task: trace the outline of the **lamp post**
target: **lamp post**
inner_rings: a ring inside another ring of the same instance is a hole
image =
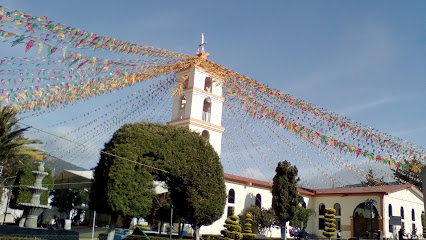
[[[369,206],[370,210],[370,239],[374,238],[373,237],[373,206],[377,204],[377,201],[372,199],[367,199],[365,202],[365,207]]]

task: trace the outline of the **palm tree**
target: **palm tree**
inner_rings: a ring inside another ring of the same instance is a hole
[[[9,167],[15,169],[20,165],[22,165],[24,160],[34,159],[41,160],[44,158],[40,153],[46,151],[42,149],[28,145],[31,144],[41,143],[41,140],[36,140],[28,139],[24,138],[23,133],[30,127],[24,128],[20,128],[17,123],[18,123],[16,116],[17,112],[11,108],[7,106],[0,106],[0,165],[3,165],[5,170]],[[9,173],[13,174],[13,170],[9,168]]]

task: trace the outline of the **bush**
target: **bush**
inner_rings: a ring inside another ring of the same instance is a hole
[[[325,211],[326,211],[325,216],[325,226],[323,233],[324,236],[330,238],[335,235],[336,229],[336,225],[333,223],[336,221],[334,217],[335,217],[334,213],[335,215],[336,210],[332,208],[326,208]]]
[[[253,234],[252,231],[252,224],[253,220],[252,219],[252,215],[249,213],[247,213],[245,219],[246,223],[244,224],[244,228],[243,239],[246,240],[252,240],[256,238],[256,234]]]
[[[129,240],[147,240],[147,238],[143,235],[139,235],[131,234],[133,235],[129,235],[124,239]],[[163,236],[153,236],[149,235],[149,239],[152,240],[170,240],[169,236],[165,237],[167,236],[161,237]],[[173,238],[177,238],[179,236],[173,236]],[[219,240],[219,239],[211,239],[214,240]],[[100,239],[99,237],[99,240],[103,240],[105,239]],[[204,240],[206,240],[205,237]],[[221,238],[220,240],[223,240]],[[185,236],[184,239],[186,238]]]
[[[10,204],[11,207],[17,209],[21,209],[19,203],[29,203],[32,198],[32,194],[27,186],[32,186],[35,182],[35,177],[32,171],[37,170],[38,166],[34,165],[25,165],[18,173],[14,183],[15,187],[12,188],[12,193],[15,197],[11,199]],[[53,180],[50,168],[46,167],[44,171],[49,174],[43,178],[42,183],[43,187],[47,187],[50,191],[53,188]],[[48,204],[49,191],[46,191],[41,194],[40,199],[40,204],[44,205]]]
[[[0,236],[0,240],[34,240],[34,238],[32,237],[23,237],[7,236]],[[38,240],[44,240],[46,239],[38,238]]]
[[[98,235],[98,239],[101,240],[106,240],[108,235],[107,233],[101,233]]]
[[[223,240],[223,237],[218,235],[203,235],[203,240]]]
[[[243,236],[241,232],[241,228],[239,224],[238,223],[238,216],[233,215],[233,212],[232,215],[227,218],[224,226],[227,229],[222,230],[221,233],[222,234],[224,239],[227,240],[236,239],[234,240],[239,240],[243,238]]]

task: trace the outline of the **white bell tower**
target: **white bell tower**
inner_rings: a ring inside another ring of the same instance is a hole
[[[222,134],[226,128],[221,126],[222,116],[222,109],[224,98],[222,95],[222,82],[211,74],[196,66],[192,66],[183,70],[176,74],[176,79],[185,79],[185,87],[179,95],[175,94],[172,109],[172,116],[171,121],[167,124],[171,125],[189,127],[190,130],[197,132],[207,139],[219,155],[221,154],[221,144]],[[209,54],[204,52],[204,37],[202,34],[201,51],[196,53],[198,57],[206,58]]]

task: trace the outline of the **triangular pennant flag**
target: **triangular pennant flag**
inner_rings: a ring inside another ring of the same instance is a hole
[[[32,46],[33,48],[33,45],[35,41],[33,40],[31,40],[27,43],[25,52],[29,52],[28,51]]]

